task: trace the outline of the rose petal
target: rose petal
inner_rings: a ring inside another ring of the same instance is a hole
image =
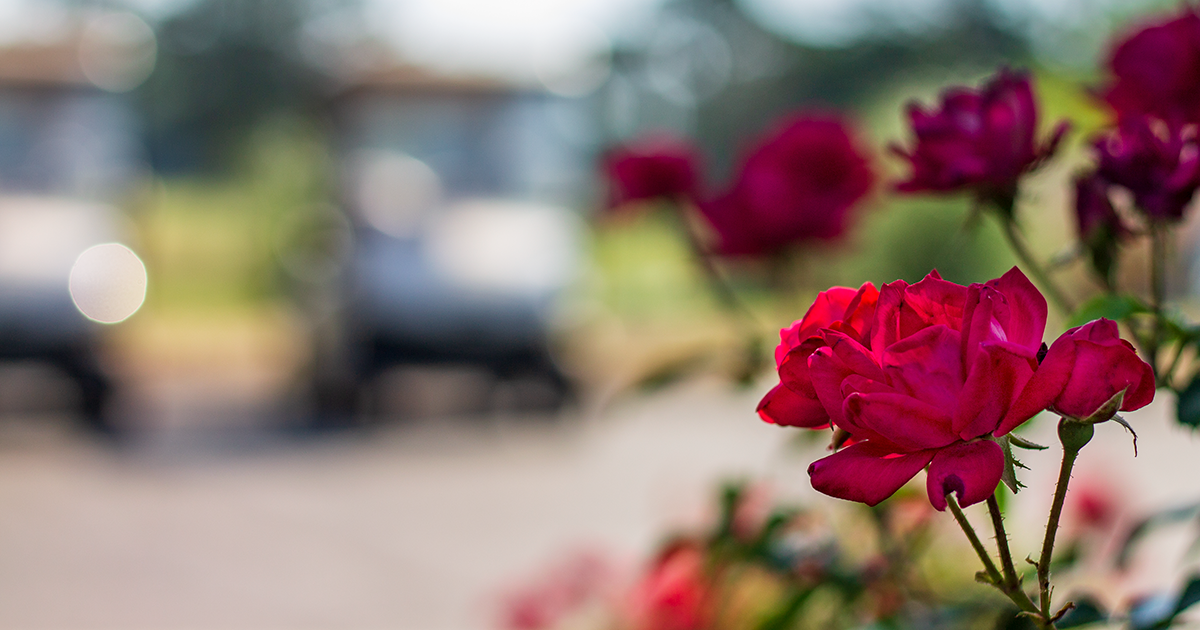
[[[999,278],[988,282],[987,285],[996,289],[1003,295],[1008,307],[1008,315],[1005,321],[1000,322],[1006,333],[1007,341],[1024,346],[1035,352],[1039,349],[1043,340],[1048,310],[1046,299],[1019,269],[1015,266]]]
[[[1034,374],[1037,358],[1020,345],[992,342],[982,344],[958,398],[959,406],[954,415],[953,428],[963,440],[970,440],[996,430],[1017,397]]]
[[[891,345],[883,355],[883,368],[888,380],[896,389],[937,407],[949,415],[958,407],[958,395],[964,381],[959,332],[943,325],[934,325]]]
[[[869,442],[859,442],[811,464],[808,470],[814,489],[833,497],[865,503],[871,506],[876,505],[893,494],[928,464],[935,454],[932,450],[906,454],[896,454]]]
[[[828,427],[830,420],[819,400],[801,395],[779,383],[763,397],[757,408],[760,418],[769,423],[779,425],[818,429]]]
[[[945,497],[948,492],[955,492],[960,505],[965,507],[985,500],[994,493],[1003,473],[1004,463],[1003,451],[999,445],[989,440],[981,440],[973,442],[966,442],[938,450],[931,461],[927,478],[927,491],[931,503],[938,511],[944,511],[947,506]]]
[[[846,423],[872,431],[906,451],[910,451],[943,447],[959,439],[952,429],[951,416],[942,410],[907,395],[888,393],[853,393],[846,398],[844,412]]]
[[[1046,355],[1013,404],[993,434],[998,437],[1006,434],[1047,408],[1060,394],[1071,375],[1075,362],[1075,345],[1066,333],[1058,338],[1051,346]]]

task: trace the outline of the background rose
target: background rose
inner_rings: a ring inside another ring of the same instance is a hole
[[[719,237],[717,251],[727,255],[766,255],[798,241],[835,239],[843,235],[848,225],[848,212],[873,188],[875,177],[865,153],[859,149],[847,122],[834,114],[803,114],[789,120],[759,143],[744,162],[730,190],[702,204],[701,209]]]
[[[1177,125],[1169,125],[1160,120],[1146,117],[1134,117],[1123,122],[1117,129],[1097,139],[1094,143],[1098,154],[1098,174],[1107,181],[1125,188],[1132,193],[1136,207],[1154,219],[1180,220],[1200,184],[1200,148],[1197,144],[1195,134]]]
[[[1107,319],[1100,319],[1067,331],[1051,345],[1035,376],[1029,382],[999,430],[1007,431],[1019,425],[1026,414],[1034,414],[1049,407],[1058,412],[1079,418],[1088,417],[1119,391],[1127,390],[1120,411],[1132,411],[1149,404],[1154,398],[1155,380],[1151,367],[1139,357],[1131,344],[1120,337],[1116,323]]]
[[[927,489],[931,503],[939,510],[946,508],[945,492],[956,491],[964,506],[982,501],[993,493],[1003,471],[1003,450],[989,438],[1012,429],[1000,427],[1017,395],[1033,375],[1047,316],[1046,300],[1016,267],[997,280],[966,287],[945,281],[934,272],[913,286],[898,280],[881,289],[867,345],[832,327],[820,329],[822,344],[813,351],[808,363],[812,387],[835,425],[848,431],[856,443],[813,463],[809,470],[814,488],[829,495],[874,505],[888,497],[929,464]]]
[[[1115,47],[1108,63],[1113,79],[1104,92],[1104,97],[1122,120],[1143,115],[1153,115],[1175,124],[1186,122],[1200,122],[1200,17],[1189,7],[1173,18],[1143,27],[1132,34]]]
[[[662,198],[674,199],[683,198],[692,199],[698,192],[699,150],[688,141],[664,135],[656,135],[628,144],[613,148],[603,158],[603,169],[609,183],[609,206],[616,207],[630,202]]]
[[[1048,141],[1039,145],[1036,140],[1038,114],[1030,80],[1026,74],[1002,69],[979,90],[962,87],[953,88],[942,93],[940,109],[928,111],[916,102],[909,104],[908,113],[917,144],[909,151],[893,144],[892,150],[908,160],[912,166],[912,177],[898,185],[899,190],[908,192],[925,191],[945,192],[971,190],[979,197],[1009,205],[1015,196],[1020,176],[1034,168],[1053,153],[1068,128],[1067,122],[1060,123]]]

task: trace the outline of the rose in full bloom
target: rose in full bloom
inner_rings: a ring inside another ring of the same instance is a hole
[[[1155,379],[1152,367],[1140,358],[1131,344],[1120,337],[1116,323],[1107,319],[1099,319],[1066,332],[1051,345],[1037,372],[1024,389],[1011,414],[1000,426],[1000,431],[1008,431],[1020,424],[1022,416],[1049,408],[1058,413],[1077,418],[1087,418],[1118,392],[1125,391],[1120,411],[1133,411],[1151,403],[1155,392]]]
[[[1127,119],[1116,129],[1096,140],[1095,145],[1098,156],[1098,174],[1107,181],[1129,190],[1138,209],[1152,218],[1162,220],[1180,220],[1200,184],[1200,149],[1194,131],[1184,126],[1168,124],[1158,119],[1143,116]]]
[[[1035,372],[1047,315],[1046,300],[1019,270],[1014,268],[999,279],[964,287],[944,280],[934,271],[916,285],[897,280],[879,290],[873,309],[862,309],[863,321],[844,319],[810,332],[789,350],[779,369],[784,387],[803,392],[806,380],[833,425],[850,433],[852,444],[812,464],[809,471],[814,488],[826,494],[871,505],[879,504],[928,465],[927,491],[931,504],[940,511],[946,507],[945,495],[953,490],[965,506],[981,501],[993,493],[1004,469],[1003,449],[991,439],[1005,434],[1021,422],[1002,427],[1001,422],[1012,417],[1011,406]],[[1021,423],[1041,410],[1031,410]]]
[[[693,199],[698,192],[699,150],[687,141],[663,135],[648,137],[639,141],[611,149],[603,158],[603,169],[609,182],[609,203],[612,208],[632,202],[659,199]]]
[[[873,188],[875,177],[867,157],[859,148],[848,123],[836,115],[803,114],[789,120],[757,145],[742,165],[730,190],[701,204],[701,210],[719,237],[717,252],[728,255],[757,255],[768,254],[799,241],[836,239],[843,235],[848,226],[850,210]]]
[[[1148,115],[1176,124],[1200,121],[1200,18],[1191,7],[1184,6],[1182,12],[1166,20],[1142,27],[1120,42],[1114,49],[1108,63],[1113,79],[1104,91],[1104,97],[1116,111],[1120,120]]]
[[[831,328],[842,331],[865,344],[868,338],[879,293],[872,283],[866,283],[858,290],[842,287],[835,287],[820,293],[804,317],[781,331],[781,342],[775,350],[775,360],[782,380],[759,403],[757,411],[762,419],[773,424],[811,428],[826,428],[831,418],[817,397],[808,373],[808,358],[815,349],[821,345],[820,329]],[[788,378],[782,378],[786,371]]]
[[[1047,142],[1037,142],[1038,112],[1029,76],[1003,68],[979,90],[959,86],[943,92],[939,109],[930,111],[915,103],[910,104],[908,112],[917,144],[910,150],[893,145],[892,150],[912,164],[912,177],[898,185],[899,190],[907,192],[931,191],[936,192],[970,191],[980,198],[1009,207],[1016,195],[1019,177],[1035,168],[1052,155],[1068,127],[1066,122],[1060,123]]]
[[[1128,229],[1124,226],[1109,197],[1109,182],[1093,173],[1075,178],[1075,210],[1079,239],[1089,252],[1093,268],[1107,282],[1111,277],[1117,254],[1117,247],[1120,241],[1129,235]]]

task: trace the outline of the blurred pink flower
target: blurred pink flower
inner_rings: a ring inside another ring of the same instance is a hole
[[[756,145],[742,165],[730,190],[715,198],[701,203],[700,208],[719,237],[717,252],[727,255],[768,255],[796,242],[838,239],[848,229],[850,210],[874,187],[875,177],[867,157],[858,147],[849,124],[838,115],[806,113],[792,117]]]
[[[898,190],[908,192],[931,191],[939,192],[970,191],[979,198],[1010,207],[1017,191],[1019,178],[1036,167],[1053,154],[1068,128],[1066,121],[1060,123],[1046,142],[1037,142],[1038,112],[1030,80],[1026,74],[1002,69],[979,90],[958,86],[942,93],[940,109],[928,111],[915,102],[909,105],[908,113],[917,143],[910,151],[893,144],[892,150],[912,164],[912,177],[898,185]]]
[[[502,604],[500,627],[504,630],[548,630],[556,627],[567,617],[591,602],[608,598],[616,590],[617,573],[612,564],[604,555],[591,551],[582,551],[570,555],[530,583],[507,595]]]
[[[627,611],[632,630],[699,630],[709,625],[709,601],[710,589],[705,570],[704,553],[699,545],[683,542],[666,549],[646,574],[635,586],[631,594]]]
[[[1096,140],[1095,145],[1098,155],[1098,175],[1109,182],[1129,190],[1138,209],[1154,219],[1180,220],[1200,184],[1200,146],[1198,146],[1194,126],[1168,125],[1161,120],[1137,115],[1126,120],[1116,129]]]
[[[1121,41],[1113,50],[1108,65],[1113,78],[1103,92],[1104,98],[1116,111],[1120,120],[1149,114],[1175,124],[1200,121],[1200,18],[1190,6],[1184,5],[1180,13],[1140,28]]]
[[[609,207],[618,207],[628,203],[662,198],[672,200],[693,199],[698,192],[699,176],[699,150],[688,141],[660,134],[610,149],[603,158],[603,168],[609,183]]]

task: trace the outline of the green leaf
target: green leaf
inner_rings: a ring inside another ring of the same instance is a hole
[[[1055,627],[1062,629],[1079,627],[1094,623],[1106,621],[1108,617],[1107,613],[1103,610],[1097,602],[1089,597],[1085,597],[1075,601],[1075,607],[1055,623]]]
[[[1100,318],[1106,318],[1118,321],[1122,321],[1135,314],[1152,312],[1150,308],[1140,300],[1132,295],[1112,294],[1103,294],[1085,303],[1074,313],[1068,322],[1068,327],[1076,327]]]
[[[1175,608],[1175,615],[1180,614],[1188,608],[1200,601],[1200,575],[1193,575],[1186,584],[1177,601]]]
[[[1197,375],[1185,389],[1178,395],[1176,416],[1179,424],[1193,428],[1200,427],[1200,375]]]
[[[1002,448],[1004,456],[1004,466],[1001,479],[1006,486],[1015,494],[1024,486],[1016,479],[1015,468],[1018,467],[1027,468],[1014,458],[1010,442],[1010,436],[1006,435],[996,440]]]

